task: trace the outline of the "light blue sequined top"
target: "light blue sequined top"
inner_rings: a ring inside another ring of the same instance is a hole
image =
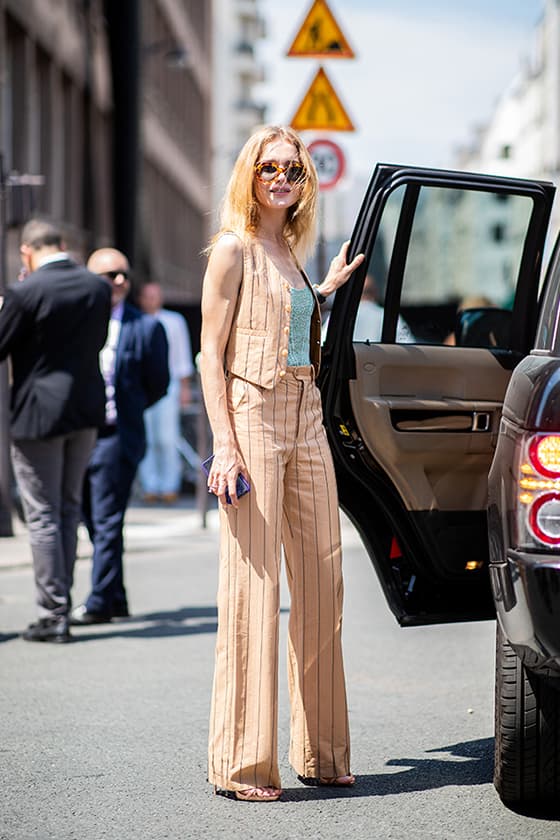
[[[291,366],[299,366],[310,365],[310,326],[315,304],[311,290],[306,286],[302,289],[290,288],[291,297],[290,331],[289,338],[287,364]]]

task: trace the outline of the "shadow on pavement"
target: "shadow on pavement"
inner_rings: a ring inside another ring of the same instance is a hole
[[[320,787],[312,788],[285,788],[282,800],[286,802],[394,795],[435,789],[449,786],[490,784],[493,778],[493,737],[433,749],[426,752],[448,753],[461,759],[456,761],[449,757],[435,758],[400,758],[387,761],[387,766],[408,768],[400,772],[381,774],[358,774],[355,786],[351,788]]]
[[[80,642],[114,638],[151,638],[190,635],[204,633],[215,633],[217,628],[217,609],[214,605],[200,607],[184,607],[176,610],[156,612],[143,615],[135,615],[128,619],[111,622],[103,626],[107,630],[99,631],[97,625],[78,627],[72,627],[72,633],[75,641]],[[137,626],[140,622],[144,626]]]
[[[123,638],[156,638],[169,637],[207,633],[215,633],[217,629],[217,607],[213,606],[185,607],[170,611],[164,611],[132,616],[130,618],[111,622],[103,625],[75,626],[71,628],[74,642],[84,642],[118,637]],[[287,612],[287,608],[281,608],[280,612]],[[100,631],[100,627],[107,628]]]
[[[130,620],[138,622],[181,622],[201,618],[211,617],[217,619],[217,607],[213,604],[212,606],[190,607],[185,607],[172,611],[161,611],[149,613],[141,615],[133,615]]]
[[[0,633],[0,643],[10,641],[19,637],[21,635],[18,633]]]

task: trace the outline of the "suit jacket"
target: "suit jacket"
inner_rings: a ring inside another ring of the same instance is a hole
[[[146,448],[146,440],[143,416],[144,410],[160,399],[167,391],[169,380],[168,357],[168,345],[164,328],[155,318],[142,312],[127,303],[124,307],[123,316],[116,354],[115,369],[115,398],[117,413],[117,429],[123,454],[130,460],[137,464],[142,458]]]
[[[22,281],[8,287],[0,313],[0,361],[11,355],[13,382],[11,392],[11,432],[13,439],[43,439],[90,427],[97,427],[103,423],[105,401],[104,384],[99,367],[99,353],[105,342],[110,314],[111,289],[109,283],[69,258],[47,263]]]

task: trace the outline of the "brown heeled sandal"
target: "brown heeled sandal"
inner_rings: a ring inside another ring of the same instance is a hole
[[[271,787],[255,787],[238,790],[228,790],[215,786],[214,789],[215,794],[238,801],[263,802],[271,802],[278,801],[284,791]],[[270,790],[270,794],[265,792]]]
[[[350,773],[346,775],[335,777],[306,777],[299,775],[297,777],[299,781],[306,785],[311,786],[346,787],[350,787],[354,785],[356,780],[354,775]]]

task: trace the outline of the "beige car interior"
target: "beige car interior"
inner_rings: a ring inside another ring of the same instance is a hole
[[[487,349],[418,345],[385,345],[354,342],[356,362],[356,379],[350,382],[351,403],[360,434],[368,449],[391,478],[406,507],[411,511],[444,510],[479,510],[485,508],[487,495],[487,478],[496,443],[504,396],[511,375]]]

